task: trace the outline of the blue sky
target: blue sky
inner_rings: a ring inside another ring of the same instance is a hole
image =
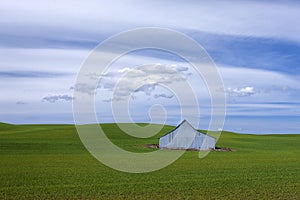
[[[99,43],[112,35],[134,28],[154,26],[155,27],[169,28],[182,32],[194,39],[205,48],[218,67],[223,80],[227,99],[227,113],[224,129],[234,131],[249,133],[300,133],[300,20],[300,3],[296,1],[150,1],[79,1],[18,1],[0,1],[0,85],[1,89],[0,108],[0,121],[11,123],[73,123],[72,108],[72,97],[76,76],[82,64],[89,54]],[[209,97],[204,84],[194,76],[191,68],[176,57],[165,52],[153,51],[149,50],[133,53],[117,61],[113,66],[109,76],[112,81],[121,75],[122,70],[139,65],[159,63],[163,66],[176,65],[178,71],[201,90],[197,95],[201,104],[201,128],[207,128],[210,116]],[[154,104],[163,104],[168,114],[167,123],[175,125],[181,120],[176,99],[170,91],[159,87],[144,87],[134,94],[135,98],[130,102],[132,117],[135,121],[149,121],[148,110]],[[109,107],[110,91],[113,83],[107,82],[97,94],[97,102],[99,121],[108,122],[113,121]],[[153,68],[148,67],[149,74]],[[186,66],[188,70],[181,70]]]

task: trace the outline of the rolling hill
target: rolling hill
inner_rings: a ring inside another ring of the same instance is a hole
[[[169,166],[158,171],[144,174],[132,174],[116,171],[105,166],[90,155],[82,144],[73,125],[15,125],[0,123],[0,199],[160,199],[278,199],[300,199],[300,135],[277,134],[273,135],[260,135],[240,134],[228,132],[223,132],[216,146],[232,148],[236,151],[228,152],[212,152],[203,159],[198,159],[198,152],[188,151],[178,160]],[[134,138],[124,133],[114,124],[103,124],[102,127],[106,132],[111,141],[124,149],[135,152],[146,152],[155,150],[144,146],[144,144],[158,143],[158,137],[171,130],[173,126],[165,126],[156,136],[145,139]]]

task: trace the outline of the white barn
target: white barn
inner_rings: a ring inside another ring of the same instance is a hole
[[[206,150],[215,149],[216,139],[204,133],[200,132],[193,127],[188,121],[184,120],[173,130],[160,138],[159,139],[159,148],[176,149],[189,149]]]

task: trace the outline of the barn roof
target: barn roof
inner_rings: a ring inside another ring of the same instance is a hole
[[[162,136],[159,138],[161,138],[171,133],[177,129],[182,125],[184,124],[188,124],[195,132],[196,130],[196,133],[203,134],[207,136],[215,139],[214,137],[210,136],[203,132],[196,129],[185,119],[183,121],[172,130],[168,132]]]

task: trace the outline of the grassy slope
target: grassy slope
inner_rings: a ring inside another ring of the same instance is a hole
[[[115,171],[103,165],[93,158],[85,149],[79,139],[73,126],[69,125],[9,125],[0,123],[0,199],[6,198],[11,199],[30,199],[34,198],[49,199],[80,199],[84,198],[123,199],[207,199],[300,199],[300,135],[272,135],[262,136],[237,134],[226,132],[221,135],[218,146],[235,148],[236,152],[212,152],[203,159],[199,159],[196,152],[187,152],[178,161],[163,169],[155,172],[144,174],[131,174]],[[147,139],[134,139],[124,134],[113,124],[107,124],[102,127],[108,131],[113,142],[128,150],[137,151],[152,151],[141,145],[147,143],[157,143],[157,136]],[[165,127],[160,135],[170,130],[173,127]]]

